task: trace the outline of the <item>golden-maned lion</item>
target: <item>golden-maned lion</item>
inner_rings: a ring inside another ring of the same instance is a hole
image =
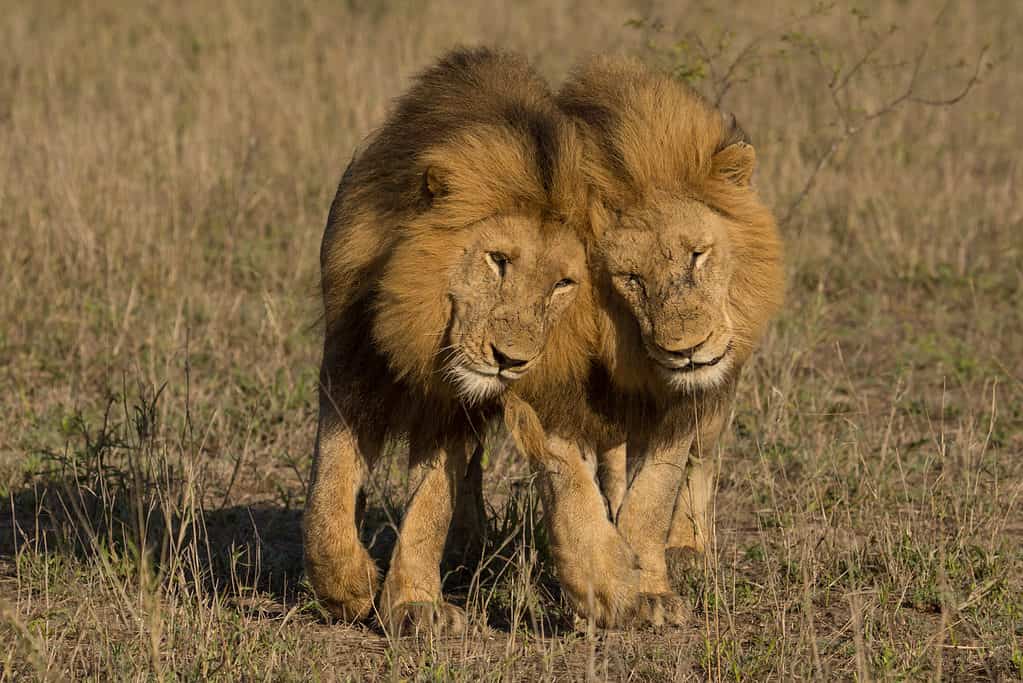
[[[563,386],[555,393],[527,381],[516,390],[526,401],[509,405],[508,426],[541,472],[554,497],[579,490],[573,505],[577,526],[561,534],[550,531],[560,576],[569,575],[590,593],[569,587],[567,592],[578,610],[605,624],[626,623],[646,608],[652,621],[681,622],[686,608],[668,583],[666,548],[703,552],[712,484],[707,456],[719,438],[733,399],[738,375],[783,299],[782,248],[773,217],[750,184],[755,162],[754,150],[732,117],[725,116],[689,88],[632,60],[604,57],[579,68],[559,92],[559,104],[583,130],[587,173],[595,194],[590,216],[596,237],[590,274],[596,291],[597,355],[583,383]],[[638,567],[627,563],[609,569],[571,544],[597,538],[613,544],[612,523],[638,557]],[[598,476],[607,500],[598,497]]]
[[[388,440],[408,440],[411,463],[422,479],[408,504],[378,604],[384,627],[399,627],[408,621],[457,628],[465,624],[462,611],[442,601],[439,565],[456,496],[461,492],[474,448],[505,387],[529,372],[542,356],[585,358],[579,339],[558,330],[586,328],[588,321],[573,320],[572,301],[589,291],[579,198],[581,145],[543,80],[517,56],[481,49],[455,51],[421,74],[345,172],[330,210],[321,250],[325,327],[318,428],[312,482],[304,518],[305,569],[314,591],[335,615],[351,621],[373,612],[379,572],[358,536],[360,487]]]

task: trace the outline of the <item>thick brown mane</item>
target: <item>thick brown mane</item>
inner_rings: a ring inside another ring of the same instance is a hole
[[[783,297],[782,250],[774,218],[749,181],[753,163],[753,149],[733,116],[722,114],[695,91],[667,75],[653,71],[634,59],[600,56],[576,71],[559,93],[559,106],[581,124],[587,147],[587,174],[600,200],[596,203],[594,224],[601,225],[600,215],[655,201],[659,195],[696,199],[729,218],[734,272],[727,295],[736,335],[751,351],[762,334],[768,320],[780,307]],[[616,341],[605,334],[605,356],[616,356],[618,362],[644,362],[640,350],[607,348]]]
[[[440,431],[449,421],[462,419],[457,402],[444,392],[436,361],[451,316],[445,286],[466,230],[475,222],[502,213],[551,217],[576,224],[581,205],[574,189],[580,150],[571,126],[559,111],[545,82],[518,56],[485,49],[455,50],[418,76],[387,119],[350,162],[331,206],[321,250],[326,336],[323,383],[344,384],[343,398],[353,409],[340,408],[343,414],[359,416],[366,424],[416,423],[423,405]],[[398,247],[422,257],[414,260],[393,258]]]

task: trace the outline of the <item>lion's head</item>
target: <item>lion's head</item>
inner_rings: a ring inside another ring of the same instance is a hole
[[[756,152],[732,117],[723,115],[687,87],[632,60],[601,58],[584,67],[566,84],[561,95],[561,107],[580,122],[589,142],[589,174],[597,192],[591,216],[599,237],[596,250],[606,305],[614,321],[612,364],[618,363],[618,377],[633,385],[653,380],[671,391],[715,388],[735,373],[750,355],[768,320],[780,305],[783,291],[780,242],[772,215],[750,184]]]
[[[574,126],[558,109],[544,82],[518,57],[486,50],[454,51],[420,77],[389,120],[351,164],[336,198],[324,243],[323,267],[328,326],[344,326],[355,303],[364,300],[370,321],[364,337],[351,345],[370,343],[397,383],[473,404],[495,396],[530,370],[545,351],[549,337],[587,282],[588,270],[583,240],[585,227],[580,145]]]
[[[450,386],[464,403],[473,404],[495,396],[530,370],[545,350],[549,334],[578,295],[579,284],[588,278],[585,252],[579,236],[560,221],[535,213],[507,213],[487,217],[461,228],[436,228],[397,246],[381,283],[381,299],[373,335],[398,373]]]
[[[672,387],[683,388],[717,384],[725,377],[733,359],[733,328],[728,295],[734,267],[726,219],[698,201],[672,197],[663,197],[651,204],[632,207],[616,215],[613,227],[606,232],[600,246],[609,285],[637,324],[644,350],[657,365],[661,375]]]
[[[449,286],[451,311],[445,358],[447,374],[455,381],[462,396],[472,401],[496,395],[508,384],[522,377],[537,361],[545,349],[549,332],[576,296],[580,280],[586,278],[586,261],[582,244],[573,234],[544,225],[539,217],[503,216],[475,229],[471,244],[462,253]]]

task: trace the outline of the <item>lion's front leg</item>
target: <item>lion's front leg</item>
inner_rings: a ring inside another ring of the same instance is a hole
[[[440,571],[440,565],[459,487],[463,485],[469,461],[466,444],[462,441],[437,445],[428,445],[413,440],[410,456],[411,478],[419,481],[408,503],[380,597],[380,614],[383,625],[390,633],[399,634],[408,629],[460,631],[466,626],[464,610],[443,601]]]
[[[698,425],[698,429],[691,447],[668,536],[666,558],[671,583],[677,590],[686,583],[687,575],[701,567],[713,529],[711,510],[714,492],[714,458],[726,420],[726,413],[722,410],[704,414]]]
[[[699,566],[706,552],[707,544],[710,537],[712,520],[710,510],[714,490],[713,465],[708,459],[691,455],[686,467],[686,476],[679,493],[668,537],[666,559],[671,583],[676,589],[684,583],[686,574]]]
[[[636,553],[640,566],[640,588],[643,593],[657,597],[662,609],[681,618],[685,615],[685,605],[670,585],[666,560],[666,550],[673,514],[683,481],[692,438],[688,437],[680,442],[659,447],[647,448],[637,444],[630,444],[630,457],[638,461],[635,471],[617,517],[617,527]]]
[[[544,516],[560,582],[574,610],[581,616],[593,619],[598,625],[608,627],[632,623],[640,610],[639,567],[635,554],[609,519],[605,501],[597,484],[594,459],[586,457],[576,444],[557,438],[548,439],[548,458],[533,461],[537,471],[544,508]]]
[[[349,427],[325,394],[321,406],[314,457],[312,480],[303,519],[304,556],[306,575],[316,595],[335,617],[347,621],[362,619],[370,615],[378,582],[378,569],[358,536],[358,498],[365,477],[379,453],[379,443],[370,436],[358,437]]]

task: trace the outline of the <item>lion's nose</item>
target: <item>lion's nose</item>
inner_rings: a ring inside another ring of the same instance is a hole
[[[711,335],[709,333],[708,336],[702,341],[693,346],[687,348],[675,349],[668,348],[659,344],[657,345],[658,349],[666,354],[682,359],[691,359],[694,354],[709,340]]]
[[[502,371],[505,370],[518,368],[526,365],[528,361],[512,357],[498,349],[495,345],[491,344],[491,348],[494,360]]]

